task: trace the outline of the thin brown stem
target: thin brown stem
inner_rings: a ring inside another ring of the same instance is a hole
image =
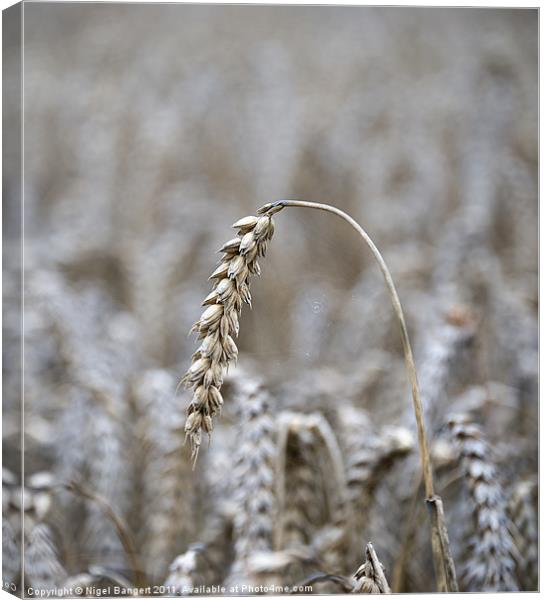
[[[390,272],[380,252],[368,234],[350,215],[335,207],[326,204],[294,200],[282,200],[259,208],[258,213],[271,215],[287,207],[297,207],[314,209],[334,214],[348,222],[359,234],[370,249],[379,266],[385,281],[400,328],[406,368],[412,392],[413,405],[416,422],[425,494],[432,512],[432,545],[435,555],[441,553],[440,561],[436,561],[436,566],[439,570],[437,576],[438,582],[453,579],[445,574],[452,572],[453,566],[452,558],[448,547],[438,543],[440,538],[444,541],[445,536],[440,534],[446,532],[442,511],[437,510],[440,504],[433,500],[435,497],[430,456],[426,436],[423,409],[419,389],[415,364],[402,307]]]

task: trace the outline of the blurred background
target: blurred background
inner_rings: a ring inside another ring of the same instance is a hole
[[[284,197],[330,203],[350,213],[365,228],[382,251],[396,282],[413,343],[439,482],[459,573],[468,572],[461,589],[536,589],[537,531],[532,525],[536,507],[538,379],[538,23],[537,10],[73,4],[28,3],[25,7],[24,87],[25,477],[20,470],[17,353],[19,271],[11,257],[17,255],[17,174],[5,173],[4,344],[4,580],[20,582],[19,544],[18,493],[25,487],[26,585],[50,589],[74,577],[90,582],[154,583],[178,586],[249,580],[295,584],[317,570],[350,576],[364,559],[363,545],[371,540],[396,591],[433,591],[426,511],[417,501],[419,459],[399,333],[379,270],[355,231],[331,215],[292,208],[277,214],[275,234],[252,289],[254,308],[242,310],[239,364],[225,384],[225,411],[192,472],[182,434],[189,394],[175,389],[196,347],[187,333],[198,317],[222,243],[234,236],[231,224],[265,203]],[[239,515],[253,519],[248,497],[240,494],[261,436],[241,446],[250,404],[265,395],[258,412],[275,430],[286,426],[296,440],[287,444],[286,481],[308,468],[314,491],[302,499],[283,497],[282,511],[300,505],[290,524],[300,533],[280,548],[275,532],[283,512],[260,508],[270,538],[250,531]],[[479,506],[444,428],[452,412],[463,413],[490,444],[496,494],[485,509],[500,513],[499,524],[511,531],[523,501],[525,519],[493,584],[480,572],[471,535],[479,535]],[[335,502],[355,510],[340,526],[334,510],[307,514],[329,486],[326,466],[295,447],[322,443],[300,432],[316,430],[311,417],[336,440],[347,485]],[[329,567],[319,561],[331,548],[331,532],[342,530],[350,539]],[[124,520],[136,560],[100,501]],[[282,551],[305,547],[305,559],[280,560]],[[269,553],[258,566],[247,562],[257,551]],[[418,531],[401,531],[408,520],[419,523]],[[313,591],[343,591],[329,582]],[[17,107],[6,105],[5,116],[15,118]],[[357,504],[365,496],[365,517]]]

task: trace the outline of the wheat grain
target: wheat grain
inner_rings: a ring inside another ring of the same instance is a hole
[[[251,306],[250,281],[251,275],[260,275],[260,267],[256,259],[265,256],[267,242],[271,239],[274,232],[274,224],[270,215],[250,216],[241,219],[232,226],[238,230],[238,235],[221,246],[222,257],[218,266],[209,278],[215,282],[213,290],[203,301],[205,309],[199,320],[194,324],[192,331],[198,332],[198,337],[202,342],[199,348],[192,357],[192,363],[182,381],[194,390],[193,398],[187,410],[187,416],[185,431],[191,442],[193,460],[197,459],[203,432],[210,435],[213,428],[213,417],[221,411],[223,400],[220,390],[225,372],[230,362],[237,360],[238,350],[234,340],[239,334],[239,317],[244,302]]]

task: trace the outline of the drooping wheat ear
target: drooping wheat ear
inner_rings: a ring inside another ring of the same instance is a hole
[[[538,583],[538,538],[537,497],[538,488],[536,477],[519,482],[516,484],[509,502],[508,511],[514,526],[513,537],[519,553],[517,564],[517,573],[523,591],[536,591]]]
[[[371,594],[390,593],[390,588],[384,574],[383,567],[378,558],[372,544],[368,543],[365,550],[365,561],[356,572],[354,576],[354,583],[352,593]]]
[[[193,461],[197,458],[203,431],[210,435],[213,428],[213,417],[221,411],[223,400],[220,392],[224,374],[230,362],[237,359],[238,350],[234,341],[239,332],[239,317],[244,302],[251,306],[251,297],[249,287],[251,275],[260,275],[260,269],[257,258],[265,256],[267,242],[272,238],[274,226],[270,213],[262,216],[249,216],[239,220],[232,226],[238,230],[238,235],[221,246],[222,257],[218,266],[210,277],[215,287],[202,303],[206,308],[200,318],[194,325],[190,332],[198,332],[198,339],[203,341],[192,357],[192,363],[182,381],[188,387],[193,388],[194,392],[193,398],[187,410],[187,416],[185,431],[191,442]]]
[[[509,521],[506,510],[506,502],[496,468],[490,457],[490,449],[479,426],[472,422],[468,415],[452,415],[448,421],[449,430],[463,468],[466,484],[474,506],[473,511],[475,526],[475,532],[471,537],[468,544],[468,559],[463,568],[462,575],[467,591],[518,591],[518,587],[515,574],[515,563],[516,549],[509,528]]]

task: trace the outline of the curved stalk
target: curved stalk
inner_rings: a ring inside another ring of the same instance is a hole
[[[277,202],[266,204],[258,210],[258,214],[273,214],[287,207],[309,208],[334,214],[348,222],[358,233],[370,249],[380,268],[390,296],[396,317],[399,322],[407,374],[411,385],[413,405],[415,415],[422,469],[422,473],[427,503],[431,509],[432,531],[432,543],[440,591],[457,591],[457,587],[454,569],[454,564],[450,553],[443,512],[436,507],[443,508],[440,500],[434,493],[433,477],[429,450],[426,437],[423,410],[420,395],[415,364],[402,307],[390,272],[380,252],[368,234],[350,215],[335,207],[326,204],[294,200],[282,200]]]

